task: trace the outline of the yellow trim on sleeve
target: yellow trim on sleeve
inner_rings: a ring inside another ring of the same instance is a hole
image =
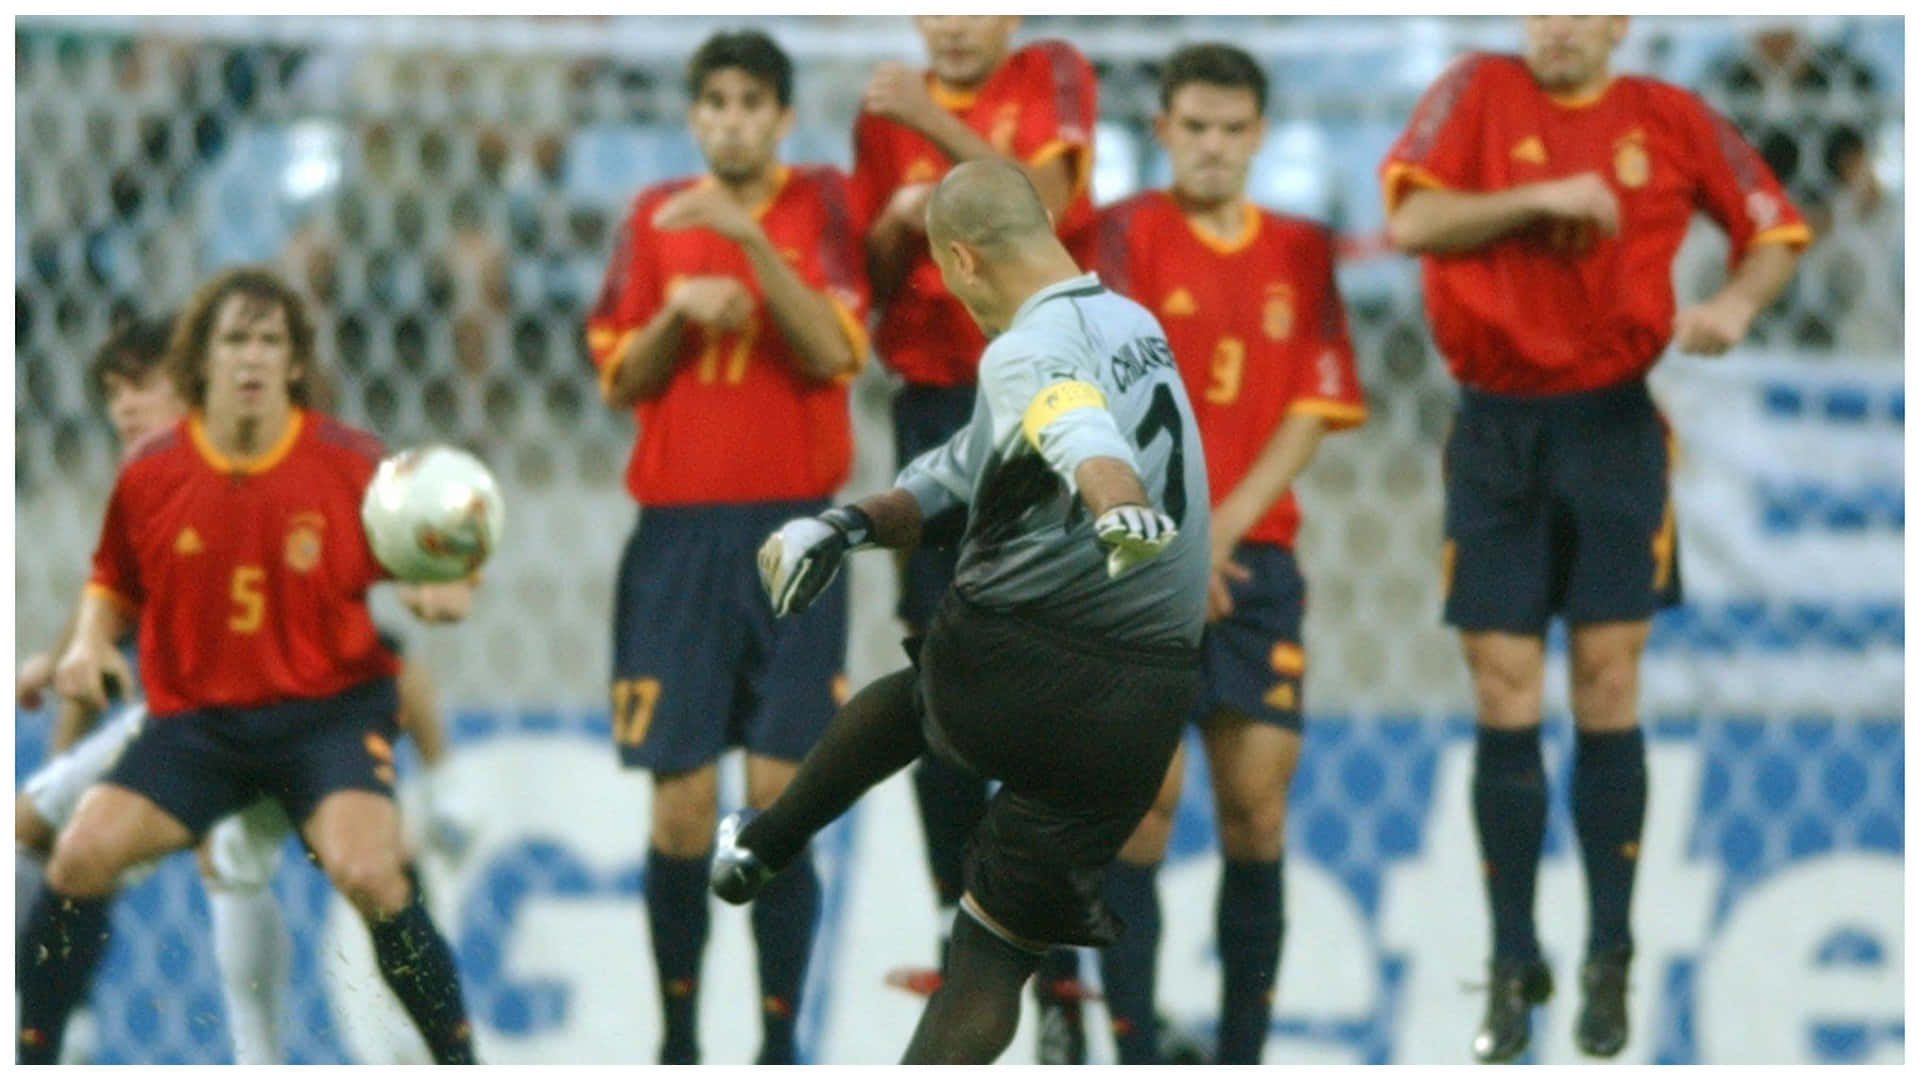
[[[1746,248],[1750,249],[1761,244],[1785,244],[1803,247],[1811,243],[1813,236],[1809,227],[1801,223],[1789,223],[1762,230],[1754,235],[1747,243]]]
[[[611,394],[614,381],[632,339],[640,332],[638,327],[619,335],[599,369],[599,387],[603,401],[611,403]],[[609,334],[615,333],[610,330],[599,331]]]
[[[1027,163],[1030,168],[1037,168],[1068,152],[1080,151],[1069,166],[1071,183],[1069,201],[1089,189],[1092,173],[1092,163],[1087,144],[1056,138],[1045,143],[1029,157]]]
[[[85,595],[100,596],[110,601],[127,613],[132,613],[138,611],[138,605],[125,595],[102,583],[90,580],[86,584],[83,591]]]
[[[1401,198],[1403,182],[1409,182],[1421,187],[1446,189],[1448,185],[1423,167],[1405,162],[1394,162],[1387,165],[1383,178],[1382,191],[1387,213],[1392,214]]]
[[[1032,398],[1023,415],[1022,422],[1023,433],[1030,444],[1039,449],[1039,436],[1043,429],[1056,419],[1067,412],[1090,407],[1104,408],[1106,404],[1103,393],[1097,385],[1077,380],[1063,380],[1046,386]]]
[[[1332,427],[1341,428],[1357,426],[1365,420],[1367,413],[1365,405],[1323,398],[1304,398],[1294,401],[1289,407],[1289,413],[1303,413],[1320,416]]]
[[[853,354],[854,360],[852,368],[836,377],[836,381],[849,382],[865,367],[869,353],[869,340],[865,327],[844,304],[829,294],[827,298]]]

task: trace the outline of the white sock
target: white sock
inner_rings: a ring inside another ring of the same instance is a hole
[[[18,940],[31,905],[44,880],[44,858],[38,853],[17,845],[16,850],[16,940]]]
[[[208,888],[216,962],[219,969],[236,1065],[275,1065],[283,1063],[278,1032],[291,965],[291,939],[271,889],[236,891]]]

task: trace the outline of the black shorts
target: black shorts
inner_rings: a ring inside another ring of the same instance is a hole
[[[1513,397],[1463,389],[1460,410],[1444,452],[1446,502],[1445,621],[1459,628],[1542,635],[1554,613],[1574,624],[1643,620],[1680,600],[1676,534],[1669,486],[1669,433],[1644,384],[1637,380],[1598,390],[1536,398]]]
[[[892,402],[897,467],[901,468],[928,449],[945,443],[952,435],[970,422],[975,400],[975,386],[940,386],[908,383],[899,390]],[[914,547],[903,558],[899,597],[895,614],[917,633],[928,626],[954,576],[958,552],[958,544]]]
[[[150,717],[102,781],[130,789],[150,799],[199,838],[215,822],[265,796],[278,801],[295,827],[302,826],[325,797],[341,790],[362,790],[393,797],[393,742],[397,735],[398,702],[394,679],[382,677],[324,698],[299,699],[250,708],[210,708]]]
[[[804,613],[776,620],[758,577],[756,551],[769,535],[790,519],[817,514],[829,506],[825,499],[652,507],[644,509],[623,553],[616,588],[611,696],[614,737],[621,765],[673,776],[715,761],[730,745],[776,760],[799,761],[816,742],[837,709],[847,638],[847,575],[839,575]]]
[[[1223,706],[1258,722],[1272,724],[1298,734],[1303,730],[1303,692],[1305,654],[1300,641],[1305,599],[1305,584],[1292,551],[1273,543],[1244,542],[1236,546],[1232,555],[1251,575],[1247,582],[1227,581],[1234,610],[1227,616],[1208,625],[1203,641],[1204,689],[1195,718],[1202,721]]]
[[[1013,934],[1036,943],[1102,946],[1117,940],[1121,925],[1100,899],[1103,873],[1151,806],[1200,689],[1198,650],[1120,644],[1062,630],[1012,614],[989,612],[949,592],[918,651],[923,727],[929,751],[1001,784],[967,847],[965,887],[982,909]]]

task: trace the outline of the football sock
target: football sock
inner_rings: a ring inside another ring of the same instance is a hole
[[[1064,982],[1077,982],[1079,977],[1079,954],[1075,948],[1063,946],[1050,949],[1041,959],[1036,973],[1041,984],[1041,993],[1050,996],[1055,996],[1052,991],[1053,984]]]
[[[911,774],[926,845],[927,855],[938,901],[943,906],[956,906],[964,890],[963,865],[966,842],[986,810],[987,782],[966,769],[940,758],[929,755],[922,758]]]
[[[1472,803],[1491,911],[1495,960],[1513,962],[1530,962],[1540,957],[1533,916],[1536,878],[1546,820],[1546,789],[1540,749],[1540,729],[1502,730],[1482,726],[1477,729],[1475,771],[1472,784]]]
[[[1021,987],[1039,964],[1039,955],[1007,943],[962,910],[953,925],[949,966],[941,986],[930,998],[901,1061],[905,1064],[987,1064],[995,1061],[1011,1042],[1018,1024]]]
[[[1224,865],[1216,911],[1216,935],[1222,970],[1222,993],[1216,1064],[1259,1064],[1268,1035],[1285,926],[1282,860],[1262,861],[1227,859]]]
[[[832,719],[779,798],[742,828],[738,841],[772,870],[791,864],[816,833],[841,815],[870,788],[907,765],[925,748],[913,695],[917,674],[911,667],[877,678],[849,700]]]
[[[109,930],[108,908],[110,897],[79,899],[60,896],[44,887],[33,898],[23,929],[17,939],[16,985],[19,995],[17,1064],[53,1064],[59,1060],[61,1044],[68,1016],[84,999],[107,942]]]
[[[220,976],[235,1065],[273,1065],[282,1063],[278,1027],[282,1015],[283,993],[289,982],[291,966],[291,941],[278,904],[269,888],[234,890],[210,887],[207,892],[211,915],[215,960]]]
[[[27,848],[16,846],[16,941],[24,930],[26,919],[36,894],[40,889],[44,879],[45,855]]]
[[[710,855],[681,859],[650,848],[645,869],[644,889],[652,946],[662,1002],[665,1032],[659,1058],[661,1064],[694,1064],[699,1062],[697,1015],[699,980],[710,924],[707,890]]]
[[[1154,1064],[1159,1062],[1157,1014],[1154,1007],[1157,978],[1157,954],[1161,933],[1161,914],[1156,885],[1158,864],[1143,866],[1115,860],[1107,870],[1103,888],[1104,900],[1125,926],[1117,942],[1100,950],[1101,977],[1120,1064]]]
[[[1578,733],[1572,780],[1573,817],[1582,850],[1590,911],[1589,954],[1632,947],[1628,910],[1635,879],[1647,792],[1644,736],[1638,727],[1622,732]]]
[[[369,924],[375,957],[383,977],[423,1037],[436,1064],[475,1064],[470,1028],[453,954],[423,905],[417,884],[406,907],[391,917]]]
[[[752,906],[751,921],[757,950],[762,1016],[763,1041],[756,1064],[796,1064],[795,1026],[820,905],[820,886],[810,854],[803,852],[793,863],[766,884]]]

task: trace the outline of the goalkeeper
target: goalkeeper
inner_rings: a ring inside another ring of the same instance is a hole
[[[927,210],[928,241],[945,282],[991,341],[979,362],[979,389],[970,425],[907,465],[891,491],[782,526],[761,548],[759,567],[777,615],[801,611],[832,579],[844,552],[867,546],[902,548],[960,533],[956,579],[924,636],[906,642],[914,665],[870,683],[838,713],[785,792],[764,813],[734,815],[721,823],[713,873],[714,892],[742,904],[868,789],[927,751],[1001,783],[970,843],[944,983],[930,1000],[904,1056],[907,1063],[990,1063],[1007,1047],[1017,1026],[1020,989],[1050,945],[1106,946],[1123,931],[1101,900],[1101,876],[1154,798],[1199,688],[1198,656],[1209,564],[1206,474],[1195,423],[1163,332],[1151,314],[1082,273],[1055,236],[1040,198],[1017,167],[986,160],[960,164],[938,184]]]

